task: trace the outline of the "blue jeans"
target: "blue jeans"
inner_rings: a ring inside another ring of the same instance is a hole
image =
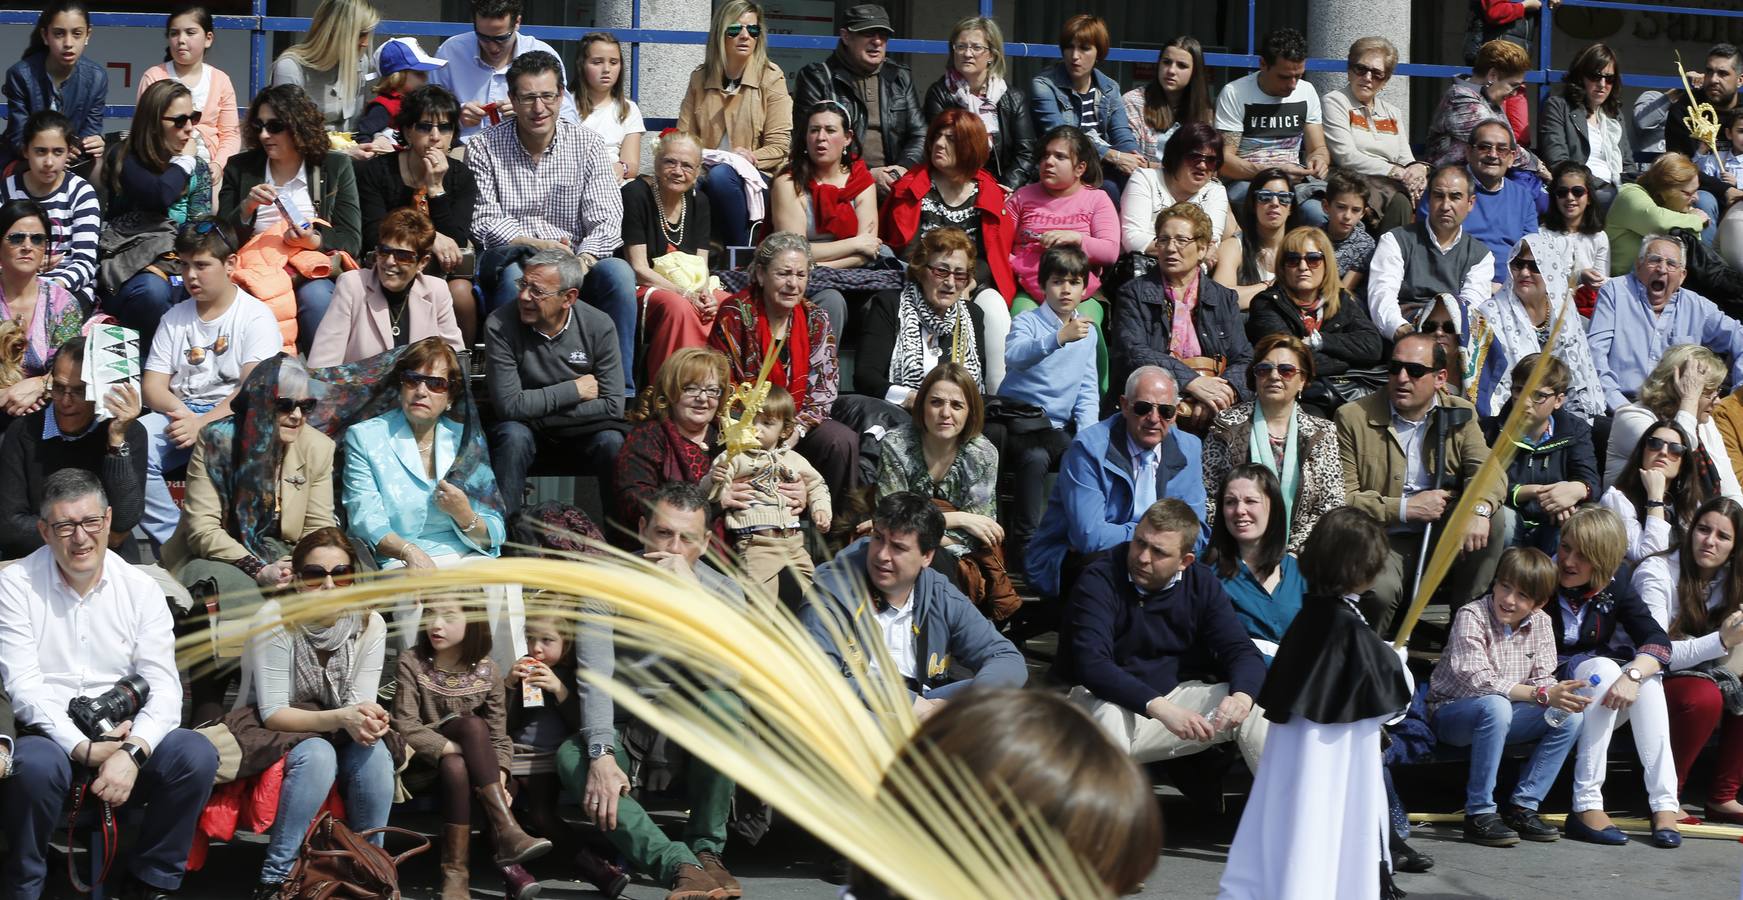
[[[137,780],[124,810],[144,809],[131,840],[128,868],[133,877],[160,890],[174,891],[180,887],[196,825],[210,794],[218,762],[217,751],[203,735],[177,728],[157,744]],[[0,899],[33,900],[43,895],[51,835],[64,825],[63,808],[74,773],[70,758],[52,740],[36,735],[24,735],[16,740],[13,757],[19,773],[0,783],[0,831],[5,834],[9,848],[0,862]],[[85,810],[100,809],[94,797],[87,797]]]
[[[151,340],[162,316],[174,305],[187,297],[185,290],[178,284],[173,285],[164,278],[149,272],[141,272],[128,279],[119,289],[104,300],[102,308],[124,326],[140,332],[141,337],[142,355],[148,354]]]
[[[751,224],[744,192],[744,180],[731,165],[719,164],[709,168],[701,180],[700,187],[709,200],[711,216],[711,233],[726,247],[750,245]]]
[[[297,311],[296,316],[298,327],[297,347],[306,357],[322,320],[331,304],[336,285],[336,280],[323,278],[307,280],[295,290]]]
[[[1721,218],[1720,204],[1717,198],[1709,192],[1701,191],[1696,194],[1694,205],[1707,214],[1709,220],[1707,226],[1702,231],[1701,235],[1703,242],[1711,246],[1715,243],[1717,232],[1717,225]]]
[[[140,417],[139,422],[145,428],[147,441],[147,471],[143,513],[140,525],[151,539],[155,547],[159,548],[171,538],[179,522],[180,511],[169,492],[163,476],[166,471],[172,471],[187,465],[191,457],[192,447],[177,447],[166,433],[171,419],[159,412],[148,412]],[[198,408],[189,406],[198,415],[211,410],[210,406]]]
[[[1493,797],[1499,764],[1506,746],[1537,742],[1526,765],[1522,768],[1511,802],[1517,807],[1536,810],[1559,773],[1565,759],[1579,737],[1582,714],[1575,713],[1559,728],[1551,729],[1544,717],[1544,708],[1533,703],[1513,702],[1499,694],[1458,699],[1440,706],[1431,721],[1439,743],[1454,746],[1468,746],[1471,751],[1465,815],[1492,813],[1498,809]]]
[[[626,261],[610,257],[599,260],[588,273],[581,287],[581,300],[606,313],[612,320],[617,333],[624,380],[623,391],[626,398],[635,396],[633,377],[637,331],[637,309],[635,272]],[[496,309],[516,302],[525,249],[515,245],[503,245],[485,251],[480,258],[477,269],[479,276],[476,290],[480,302],[479,317],[483,319]]]
[[[386,825],[394,793],[393,761],[383,741],[366,747],[346,739],[339,747],[325,739],[310,738],[296,745],[286,756],[277,816],[269,834],[269,842],[259,880],[268,883],[282,882],[288,876],[308,828],[336,782],[345,805],[347,827],[357,832]],[[369,839],[379,847],[382,843],[380,834]]]

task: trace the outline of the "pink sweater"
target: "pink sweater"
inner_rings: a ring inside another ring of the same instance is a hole
[[[220,178],[226,161],[241,148],[238,102],[232,82],[227,74],[208,63],[206,67],[211,73],[206,106],[201,109],[202,121],[197,127],[212,154],[211,167],[214,179]],[[173,77],[167,62],[149,69],[139,78],[137,88],[140,95],[152,83]]]
[[[1040,183],[1032,183],[1014,192],[1007,202],[1007,208],[1016,223],[1016,236],[1013,247],[1012,266],[1022,290],[1039,304],[1044,294],[1038,280],[1039,263],[1044,250],[1039,241],[1040,235],[1053,230],[1073,231],[1083,235],[1081,246],[1095,268],[1115,263],[1120,249],[1120,221],[1118,212],[1108,195],[1098,188],[1083,187],[1069,196],[1053,197]],[[1085,296],[1093,294],[1099,289],[1099,278],[1092,268]]]

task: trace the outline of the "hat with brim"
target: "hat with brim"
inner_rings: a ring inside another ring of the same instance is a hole
[[[870,3],[854,5],[845,11],[841,26],[844,30],[860,33],[872,31],[882,31],[893,34],[893,30],[888,13],[883,7]]]
[[[400,71],[431,71],[445,66],[447,61],[428,56],[416,41],[408,37],[400,37],[385,42],[378,48],[376,59],[378,72],[382,78]]]

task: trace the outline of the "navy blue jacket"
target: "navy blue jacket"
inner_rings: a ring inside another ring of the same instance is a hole
[[[1669,637],[1634,589],[1629,578],[1614,578],[1603,590],[1585,602],[1589,605],[1575,639],[1570,641],[1565,636],[1561,596],[1553,596],[1544,608],[1552,623],[1561,669],[1557,677],[1570,679],[1573,670],[1585,657],[1600,656],[1623,662],[1633,659],[1639,653],[1657,658],[1663,667],[1669,667],[1671,643]]]
[[[3,91],[8,107],[8,120],[3,144],[0,148],[0,163],[22,155],[20,144],[25,123],[32,113],[57,107],[70,120],[76,139],[102,134],[108,83],[107,71],[87,55],[81,56],[67,80],[61,87],[59,107],[52,102],[56,90],[45,68],[46,53],[38,52],[24,57],[7,70]]]
[[[1172,586],[1142,597],[1128,575],[1128,543],[1118,545],[1081,574],[1066,613],[1068,649],[1065,671],[1097,697],[1143,715],[1149,700],[1168,694],[1184,680],[1229,684],[1231,693],[1243,692],[1256,699],[1266,676],[1264,660],[1246,633],[1213,569],[1195,561]]]

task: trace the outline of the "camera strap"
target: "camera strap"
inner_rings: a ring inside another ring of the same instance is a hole
[[[95,772],[87,766],[81,780],[70,790],[71,809],[67,822],[67,869],[69,880],[75,890],[81,894],[92,894],[92,886],[86,883],[79,877],[75,863],[76,835],[79,816]],[[94,883],[101,884],[107,881],[119,844],[119,831],[113,809],[105,800],[101,807],[102,867]],[[114,738],[103,737],[92,739],[92,743],[118,740]]]

